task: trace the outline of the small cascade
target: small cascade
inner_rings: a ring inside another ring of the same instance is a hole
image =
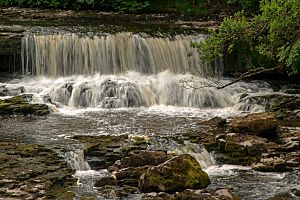
[[[193,156],[199,163],[202,168],[202,169],[206,169],[209,167],[217,165],[216,161],[212,155],[207,151],[203,145],[193,143],[189,142],[184,142],[184,145],[176,147],[173,152],[180,155],[181,154],[189,154]]]
[[[216,161],[213,156],[213,155],[208,152],[203,145],[192,143],[188,141],[184,141],[183,144],[180,144],[173,139],[169,138],[161,138],[156,141],[152,141],[153,143],[152,145],[148,147],[148,150],[160,150],[167,151],[170,153],[174,153],[179,155],[184,154],[189,154],[193,156],[199,163],[202,168],[203,169],[207,169],[207,168],[212,166],[217,165]]]
[[[25,93],[38,93],[44,99],[56,105],[77,108],[85,108],[89,107],[98,108],[144,107],[148,107],[156,105],[166,105],[183,107],[206,108],[220,108],[231,107],[238,103],[240,94],[248,90],[242,86],[230,87],[220,90],[215,88],[189,89],[183,89],[179,81],[184,78],[188,78],[192,75],[176,75],[167,71],[154,75],[147,76],[135,72],[131,72],[120,75],[110,75],[102,76],[98,75],[90,76],[77,76],[55,79],[40,78],[38,77],[31,79],[30,81],[26,80],[18,85],[23,85]]]
[[[71,167],[71,168],[76,170],[79,171],[84,171],[89,170],[91,169],[89,165],[85,160],[84,158],[84,154],[83,150],[78,150],[74,151],[70,151],[66,153],[65,152],[65,157],[66,161]]]
[[[119,33],[114,35],[106,34],[107,35],[84,36],[80,36],[76,34],[50,35],[28,35],[23,38],[22,43],[22,54],[23,66],[22,71],[25,75],[30,74],[57,77],[84,74],[89,75],[98,73],[102,75],[105,74],[117,74],[129,71],[135,71],[144,74],[156,74],[163,71],[168,70],[174,73],[198,72],[196,74],[204,74],[212,71],[209,65],[201,60],[199,54],[195,48],[190,47],[190,42],[205,39],[205,35],[191,36],[183,36],[179,35],[168,38],[143,37],[137,34],[127,33]],[[215,64],[218,70],[222,68],[222,63],[218,61]]]

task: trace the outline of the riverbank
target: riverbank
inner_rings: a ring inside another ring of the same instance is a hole
[[[175,27],[190,30],[206,30],[210,28],[216,28],[217,26],[224,16],[225,15],[218,15],[210,17],[196,16],[190,17],[188,18],[183,15],[177,14],[123,14],[111,12],[82,11],[66,10],[54,10],[48,9],[28,8],[8,7],[10,8],[0,7],[0,23],[5,24],[11,23],[12,24],[16,23],[25,24],[36,23],[40,22],[42,24],[46,25],[50,25],[54,23],[70,25],[73,24],[77,24],[81,25],[85,24],[100,24],[121,25],[125,23],[128,26],[136,24],[137,25],[148,25],[146,26],[156,25],[158,29],[161,27],[167,26],[169,28]]]

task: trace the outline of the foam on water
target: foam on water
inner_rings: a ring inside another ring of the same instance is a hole
[[[57,78],[35,77],[12,81],[6,84],[6,87],[22,88],[19,93],[34,93],[34,100],[37,102],[44,102],[56,105],[57,108],[66,113],[70,113],[95,110],[99,109],[124,108],[147,108],[147,112],[160,113],[176,114],[201,113],[205,114],[216,113],[223,115],[244,111],[245,105],[239,101],[242,94],[257,93],[264,91],[272,91],[269,86],[258,83],[249,83],[241,82],[221,90],[213,87],[207,87],[199,89],[189,89],[183,88],[179,82],[183,79],[189,79],[193,75],[174,74],[168,71],[165,71],[155,75],[145,75],[135,72],[129,72],[116,75],[103,75],[97,74],[90,76],[74,76]],[[195,81],[199,81],[209,83],[208,79],[196,77]],[[227,84],[230,80],[222,79],[220,83]]]

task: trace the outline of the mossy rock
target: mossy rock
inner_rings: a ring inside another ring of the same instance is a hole
[[[72,177],[75,171],[71,169],[58,153],[41,145],[35,144],[29,144],[14,142],[0,142],[0,171],[1,177],[0,184],[1,196],[5,199],[15,199],[17,194],[18,199],[38,199],[39,196],[42,199],[59,199],[70,200],[74,198],[75,194],[71,192],[68,192],[68,188],[76,183],[76,179]],[[21,193],[17,190],[9,190],[16,187],[20,188]]]
[[[184,154],[175,157],[157,166],[149,168],[141,177],[139,183],[139,187],[142,192],[171,192],[182,191],[186,189],[201,189],[206,187],[210,184],[210,180],[208,176],[201,168],[201,167],[195,158],[188,154]]]
[[[32,97],[32,95],[28,94],[24,94],[22,95],[14,96],[14,97],[2,100],[0,100],[0,115],[10,115],[14,114],[23,115],[34,115],[41,116],[45,115],[50,114],[50,109],[48,105],[44,104],[35,104],[29,103],[29,102]]]
[[[294,95],[294,96],[283,94],[271,94],[269,95],[263,95],[246,97],[241,100],[244,101],[246,100],[250,105],[260,105],[264,107],[267,112],[274,112],[276,115],[277,119],[280,119],[287,120],[300,118],[293,112],[300,109],[300,100],[299,96]]]

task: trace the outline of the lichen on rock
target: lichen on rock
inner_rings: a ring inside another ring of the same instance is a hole
[[[182,154],[171,159],[157,166],[149,168],[140,178],[139,187],[142,192],[154,192],[158,191],[165,192],[171,192],[182,191],[186,189],[201,189],[206,187],[210,184],[210,180],[208,176],[201,168],[199,164],[195,158],[188,154]]]

